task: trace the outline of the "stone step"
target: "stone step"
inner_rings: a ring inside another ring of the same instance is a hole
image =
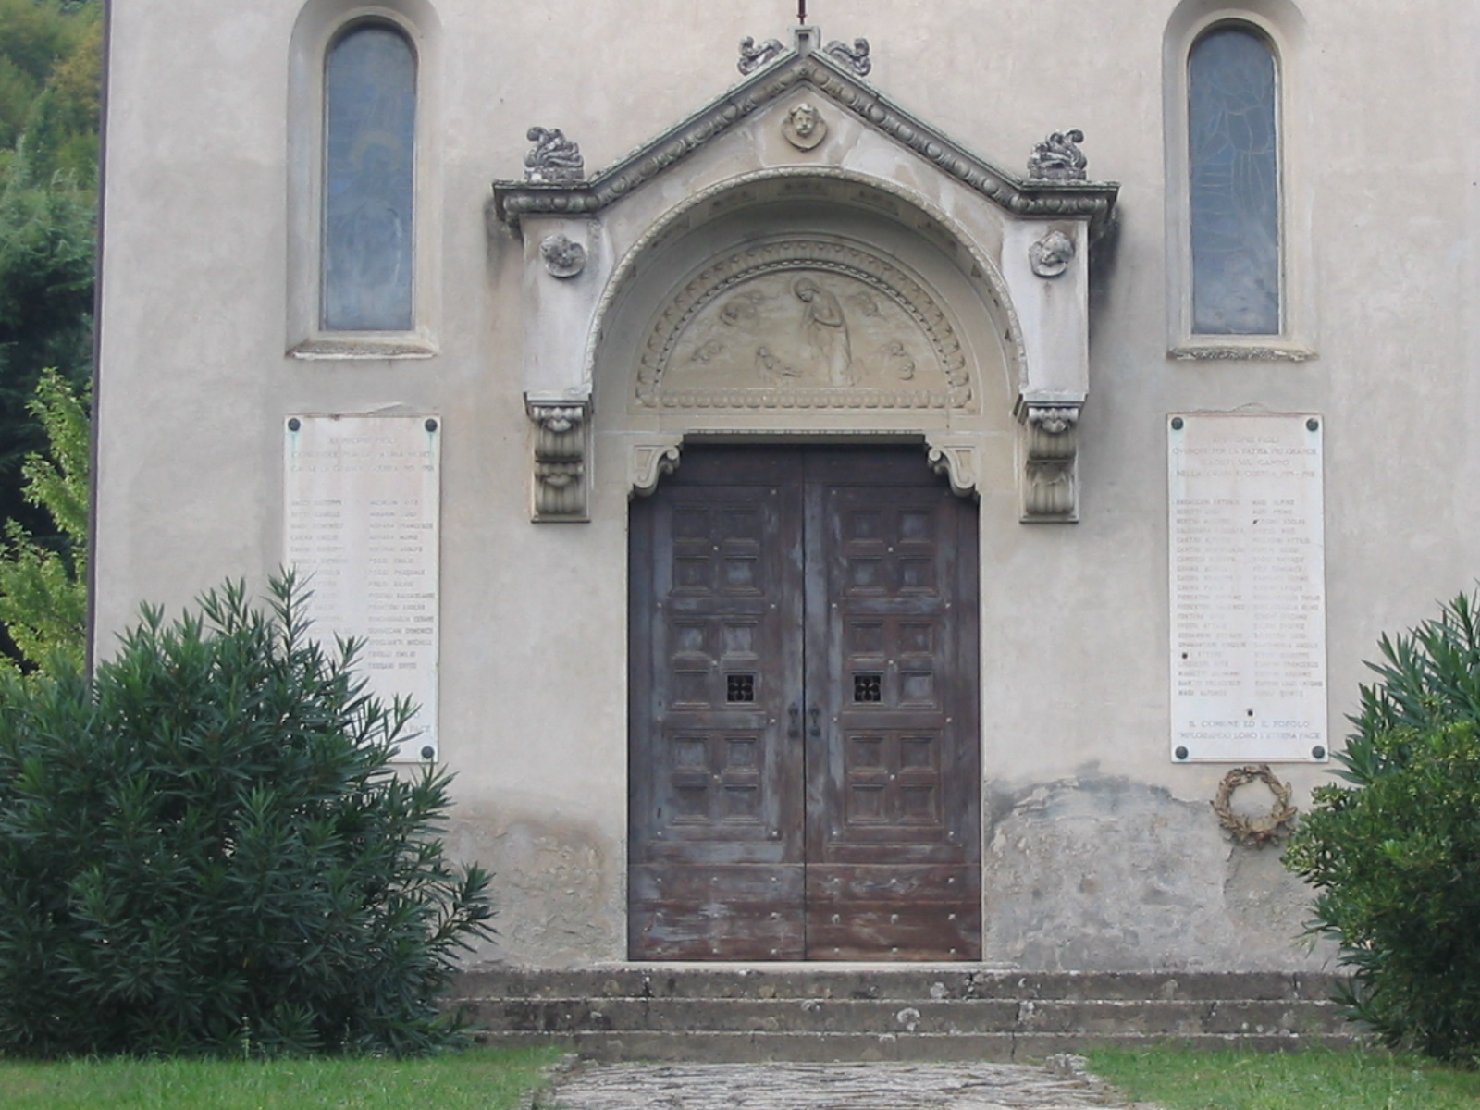
[[[869,968],[634,967],[549,972],[502,969],[463,973],[449,1001],[488,1044],[559,1044],[596,1059],[816,1062],[834,1061],[1027,1060],[1103,1044],[1134,1045],[1169,1039],[1194,1046],[1278,1049],[1351,1044],[1362,1036],[1329,1000],[1339,980],[1333,975],[1274,973],[1151,972],[1028,973],[953,967]]]
[[[1108,1046],[1133,1047],[1155,1043],[1160,1038],[1138,1033],[1105,1034],[1059,1033],[917,1033],[913,1034],[725,1032],[589,1031],[559,1035],[525,1032],[478,1033],[479,1043],[504,1046],[560,1044],[588,1059],[607,1061],[632,1060],[663,1061],[832,1063],[837,1062],[1038,1062],[1052,1055]],[[1193,1049],[1242,1049],[1284,1051],[1316,1047],[1342,1047],[1353,1043],[1350,1035],[1323,1034],[1312,1036],[1228,1033],[1178,1037],[1177,1043]]]
[[[1327,1001],[1342,978],[1332,974],[1264,972],[1031,972],[933,967],[833,970],[816,967],[773,969],[641,966],[570,971],[475,970],[461,973],[453,987],[452,1000],[610,998],[784,999],[836,999],[932,1001],[959,999],[1144,1001]]]
[[[996,999],[933,1001],[830,999],[781,1000],[664,998],[565,999],[488,999],[464,1004],[464,1015],[473,1027],[494,1032],[578,1033],[583,1032],[716,1032],[912,1034],[1081,1033],[1089,1034],[1130,1032],[1172,1037],[1232,1034],[1337,1034],[1347,1026],[1337,1006],[1328,1002],[1306,1001],[1016,1000]]]

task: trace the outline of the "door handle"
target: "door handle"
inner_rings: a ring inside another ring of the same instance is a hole
[[[789,708],[788,712],[789,722],[787,735],[789,739],[795,740],[801,738],[800,713],[799,709],[795,704]]]
[[[813,738],[819,738],[821,734],[820,721],[820,707],[814,706],[809,709],[809,736]]]

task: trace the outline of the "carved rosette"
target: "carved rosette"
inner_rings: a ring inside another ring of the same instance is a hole
[[[560,279],[567,279],[578,275],[585,267],[587,260],[586,248],[562,233],[546,237],[541,243],[540,252],[548,272],[553,276]]]
[[[532,519],[536,522],[583,522],[589,519],[588,459],[590,455],[589,402],[548,402],[529,400],[526,409],[534,426]]]
[[[1041,278],[1050,279],[1060,276],[1066,272],[1076,253],[1074,242],[1062,231],[1056,229],[1049,232],[1030,246],[1029,255],[1030,268],[1035,275]]]
[[[1021,476],[1022,494],[1022,520],[1027,521],[1074,521],[1078,515],[1077,460],[1080,406],[1076,404],[1030,404],[1022,412],[1024,452],[1024,471]]]

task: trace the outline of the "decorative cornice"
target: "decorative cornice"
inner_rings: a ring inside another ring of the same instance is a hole
[[[1096,234],[1107,224],[1119,187],[1113,183],[1050,180],[1024,181],[986,162],[863,83],[840,62],[821,52],[795,53],[761,69],[692,116],[584,182],[496,181],[493,186],[496,216],[515,228],[526,215],[574,216],[595,213],[625,196],[799,85],[809,85],[841,107],[1012,214],[1026,218],[1087,218]]]

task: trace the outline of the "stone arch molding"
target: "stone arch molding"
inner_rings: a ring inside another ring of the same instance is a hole
[[[877,94],[843,61],[813,50],[816,28],[801,28],[794,46],[666,134],[588,180],[575,138],[555,128],[532,127],[524,180],[495,182],[490,215],[524,240],[526,310],[523,352],[525,401],[533,426],[532,516],[535,521],[589,520],[594,431],[602,435],[603,459],[625,458],[627,490],[641,496],[680,463],[689,436],[877,436],[920,441],[960,495],[977,493],[990,438],[1015,428],[1023,521],[1077,520],[1079,416],[1088,391],[1087,266],[1090,243],[1108,221],[1117,187],[1075,178],[1026,181],[991,166]],[[660,182],[683,162],[681,189]]]

